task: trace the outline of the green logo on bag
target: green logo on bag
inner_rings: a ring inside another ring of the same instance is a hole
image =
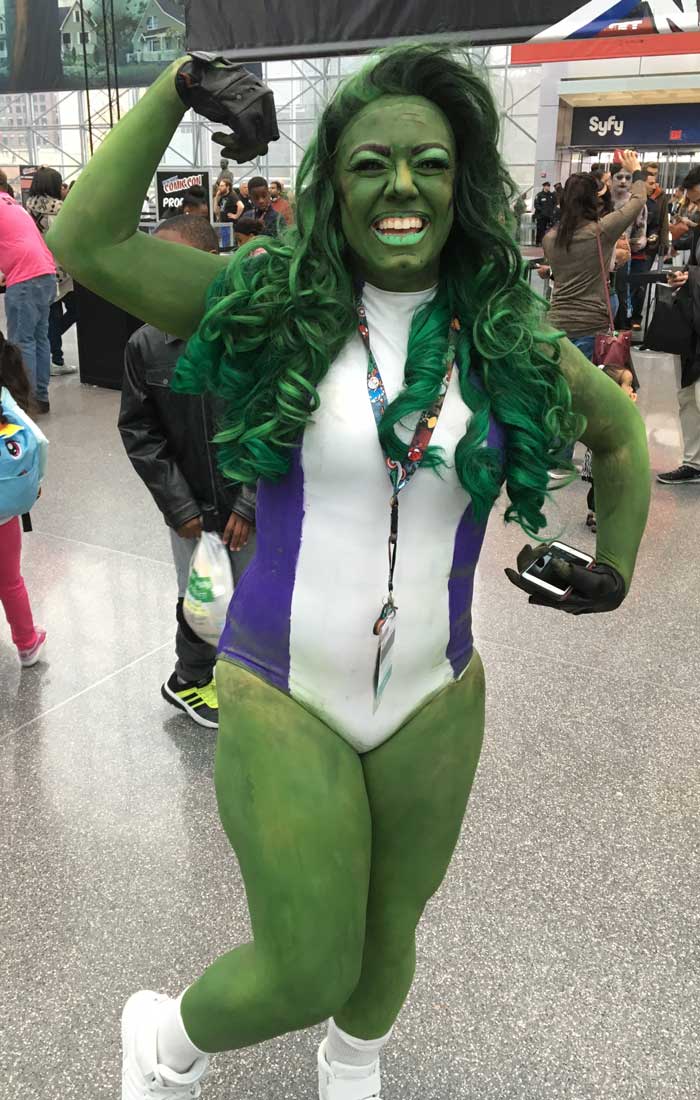
[[[215,600],[211,577],[199,575],[193,567],[190,573],[188,584],[188,592],[193,599],[202,603],[209,603]]]

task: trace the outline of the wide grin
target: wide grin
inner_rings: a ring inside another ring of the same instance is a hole
[[[406,215],[381,217],[372,222],[372,230],[376,237],[383,243],[395,246],[402,246],[413,245],[422,240],[430,225],[429,219],[419,215]]]

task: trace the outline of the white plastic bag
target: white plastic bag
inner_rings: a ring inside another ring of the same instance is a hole
[[[187,589],[183,604],[184,617],[191,628],[204,642],[217,646],[226,621],[228,607],[234,591],[234,582],[228,550],[217,533],[204,532],[200,538],[191,560]]]

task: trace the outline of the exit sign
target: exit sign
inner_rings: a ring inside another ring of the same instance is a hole
[[[683,131],[679,129],[671,129],[669,135],[669,140],[674,141],[681,142],[683,139]]]

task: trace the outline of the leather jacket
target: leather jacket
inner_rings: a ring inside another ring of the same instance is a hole
[[[176,529],[192,518],[202,515],[204,529],[222,533],[231,513],[235,512],[252,523],[255,519],[255,489],[225,479],[216,466],[215,447],[209,442],[216,431],[217,411],[211,398],[176,393],[170,388],[177,361],[186,346],[184,341],[146,324],[133,334],[127,343],[118,427],[129,459],[150,492],[169,526]]]

